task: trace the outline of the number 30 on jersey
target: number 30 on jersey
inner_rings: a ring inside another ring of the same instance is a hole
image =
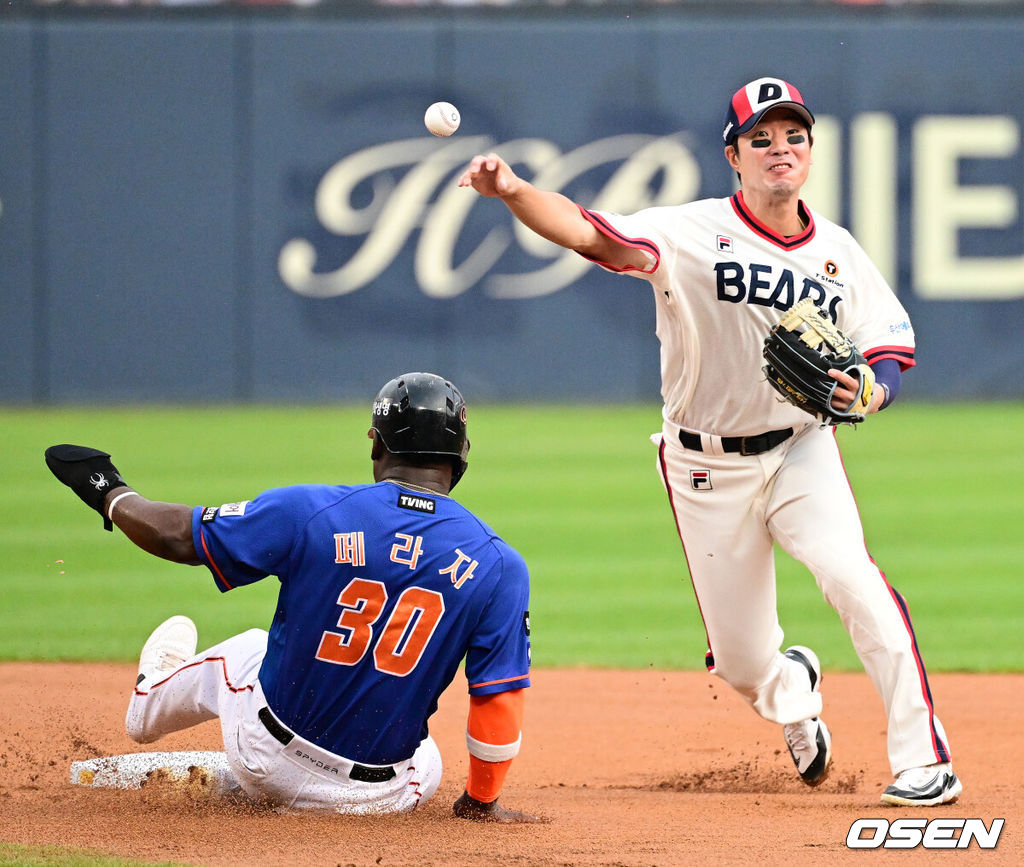
[[[324,631],[316,656],[319,660],[334,664],[353,666],[359,663],[373,644],[374,665],[379,671],[401,677],[408,675],[418,664],[445,610],[444,598],[438,592],[414,586],[403,591],[374,643],[374,627],[386,606],[388,595],[384,583],[355,577],[338,596],[338,604],[344,608],[337,625],[346,632]]]

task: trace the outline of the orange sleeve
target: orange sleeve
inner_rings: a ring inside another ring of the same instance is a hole
[[[475,739],[490,744],[507,744],[513,742],[519,737],[522,726],[525,700],[525,689],[518,689],[482,696],[470,696],[470,707],[466,731]]]
[[[512,759],[497,763],[484,761],[470,754],[470,767],[465,791],[476,800],[485,803],[491,803],[497,799],[512,761]]]
[[[483,696],[471,696],[467,728],[468,736],[486,745],[504,746],[517,743],[520,737],[524,708],[524,689],[519,689]],[[489,803],[496,800],[512,762],[511,758],[501,761],[487,761],[471,754],[466,790],[469,795],[479,801]]]

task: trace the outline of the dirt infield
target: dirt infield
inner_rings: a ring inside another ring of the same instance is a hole
[[[461,791],[467,764],[464,735],[467,700],[459,681],[444,697],[430,727],[447,764],[439,794],[412,815],[384,819],[281,815],[218,803],[180,786],[127,791],[90,789],[69,784],[69,765],[74,760],[139,751],[122,730],[134,666],[0,664],[0,839],[11,843],[68,845],[141,860],[216,865],[556,865],[786,864],[919,863],[949,856],[959,863],[1024,864],[1024,676],[935,675],[930,683],[966,790],[958,804],[927,810],[886,808],[877,799],[889,781],[881,703],[865,675],[825,673],[825,717],[833,734],[835,763],[830,779],[813,791],[799,783],[777,726],[761,720],[716,679],[699,672],[535,671],[528,699],[523,751],[514,764],[501,801],[507,805],[543,815],[551,821],[535,826],[480,825],[452,818],[449,807]],[[997,816],[1006,820],[997,849],[948,852],[893,850],[849,851],[844,843],[853,820],[866,817],[982,818],[987,826]],[[217,724],[208,723],[145,748],[151,751],[222,749]]]

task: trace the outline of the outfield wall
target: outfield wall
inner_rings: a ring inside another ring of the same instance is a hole
[[[587,204],[619,211],[731,192],[733,181],[718,144],[726,101],[736,86],[765,73],[796,82],[817,115],[814,176],[805,196],[814,208],[849,225],[899,292],[917,328],[919,366],[905,381],[905,394],[924,398],[1021,397],[1019,326],[1024,322],[1024,64],[1024,14],[963,12],[952,15],[759,7],[755,10],[516,14],[310,14],[41,14],[0,18],[0,315],[0,401],[7,404],[120,402],[360,400],[401,369],[435,369],[453,378],[475,400],[656,400],[659,363],[647,284],[604,273],[517,230],[503,207],[455,187],[457,174],[474,153],[494,148],[521,163],[522,172]],[[423,110],[437,98],[458,104],[464,123],[451,139],[433,139],[422,127]]]

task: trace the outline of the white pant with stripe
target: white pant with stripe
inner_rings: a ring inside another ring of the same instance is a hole
[[[810,691],[804,666],[782,655],[783,631],[778,621],[773,542],[809,568],[828,603],[837,611],[867,672],[883,700],[888,720],[888,756],[894,775],[908,768],[950,760],[945,734],[933,709],[930,692],[905,603],[869,556],[857,507],[840,456],[834,433],[811,424],[780,445],[760,455],[716,454],[683,448],[674,424],[666,422],[662,433],[651,437],[659,449],[658,469],[669,496],[708,639],[708,669],[729,683],[766,719],[783,724],[818,716],[822,710],[822,695]]]
[[[228,764],[246,795],[277,808],[288,810],[320,810],[351,814],[407,813],[430,798],[438,788],[442,774],[442,760],[434,740],[428,736],[409,760],[395,764],[393,778],[378,783],[349,778],[355,764],[294,735],[287,745],[272,734],[257,714],[268,706],[257,676],[267,645],[267,631],[253,628],[194,656],[174,672],[155,683],[144,680],[135,689],[128,708],[126,726],[129,736],[139,743],[150,743],[167,734],[219,717]]]

